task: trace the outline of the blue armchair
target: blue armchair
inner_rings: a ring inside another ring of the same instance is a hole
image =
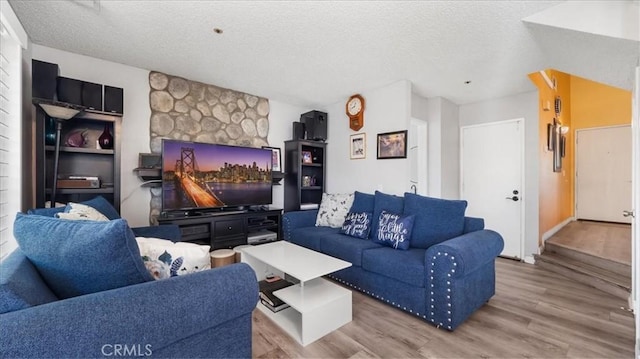
[[[31,254],[34,260],[26,256],[30,249],[27,245],[24,252],[20,247],[0,264],[0,357],[22,358],[43,357],[68,357],[141,356],[168,357],[251,358],[252,314],[258,300],[258,287],[255,273],[248,265],[241,263],[157,281],[142,279],[139,283],[63,298],[58,294],[60,283],[52,283],[47,273],[41,271],[43,264],[40,257]],[[32,215],[19,215],[15,226],[16,238],[64,243],[91,243],[91,239],[81,238],[78,233],[96,233],[96,237],[101,236],[99,242],[112,237],[132,243],[132,235],[124,221],[117,219],[107,222],[81,221],[57,221],[41,215],[53,210],[31,210]],[[141,260],[136,250],[115,248],[132,258]],[[170,229],[153,235],[172,233]],[[91,228],[107,228],[100,232]],[[73,236],[64,242],[64,235]],[[104,280],[94,273],[96,280]],[[179,236],[170,239],[179,240]]]

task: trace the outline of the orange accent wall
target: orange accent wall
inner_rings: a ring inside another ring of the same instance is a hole
[[[572,75],[570,80],[571,84],[571,94],[572,132],[578,129],[619,125],[627,125],[631,123],[632,100],[632,96],[631,92],[592,81]]]
[[[579,129],[631,124],[632,96],[630,91],[620,89],[554,70],[545,70],[549,77],[556,79],[556,89],[551,89],[538,72],[530,74],[529,79],[539,88],[539,145],[540,171],[539,184],[540,188],[539,201],[539,245],[542,245],[542,235],[557,225],[574,215],[575,201],[575,170],[574,166],[575,150],[575,131]],[[547,124],[552,123],[555,115],[554,108],[554,98],[559,95],[562,100],[562,108],[559,118],[563,125],[571,127],[566,137],[566,152],[561,172],[553,172],[553,152],[547,150]],[[549,110],[545,111],[547,100],[549,104]]]

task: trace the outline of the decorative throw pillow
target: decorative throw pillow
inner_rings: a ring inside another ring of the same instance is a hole
[[[370,234],[370,238],[375,238],[377,234],[378,228],[378,220],[382,212],[386,211],[390,213],[403,213],[404,203],[403,197],[398,196],[384,193],[379,191],[375,191],[374,198],[374,205],[372,221],[372,228]]]
[[[106,221],[110,220],[106,216],[94,208],[90,206],[78,203],[69,202],[63,212],[55,214],[57,218],[73,220],[83,220]]]
[[[349,212],[346,217],[344,222],[339,232],[353,237],[364,239],[366,239],[369,237],[369,233],[371,229],[371,221],[372,213],[368,212]]]
[[[192,273],[211,268],[211,261],[209,251],[211,246],[205,245],[198,245],[194,243],[179,242],[175,243],[165,239],[142,237],[135,237],[145,266],[151,275],[156,280]]]
[[[345,194],[333,194],[323,193],[321,202],[316,219],[316,226],[326,226],[336,228],[341,228],[345,220],[347,214],[352,205],[354,196],[353,193]]]
[[[62,221],[56,218],[18,213],[14,225],[14,234],[20,248],[33,264],[54,294],[61,299],[108,290],[153,280],[144,266],[134,235],[124,219],[119,219],[108,221]]]
[[[410,246],[410,241],[415,215],[405,215],[395,214],[384,211],[381,212],[378,223],[378,230],[372,241],[384,245],[392,247],[396,249],[408,250]]]

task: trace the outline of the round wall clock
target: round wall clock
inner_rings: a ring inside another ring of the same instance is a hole
[[[351,96],[348,100],[346,104],[346,113],[349,118],[349,126],[352,130],[357,131],[361,129],[364,124],[364,119],[363,115],[365,107],[365,102],[363,96],[356,94]]]

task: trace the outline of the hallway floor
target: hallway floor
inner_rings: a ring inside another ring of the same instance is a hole
[[[626,264],[631,265],[631,225],[613,223],[578,220],[571,222],[546,241],[550,243],[553,243],[602,258]]]

